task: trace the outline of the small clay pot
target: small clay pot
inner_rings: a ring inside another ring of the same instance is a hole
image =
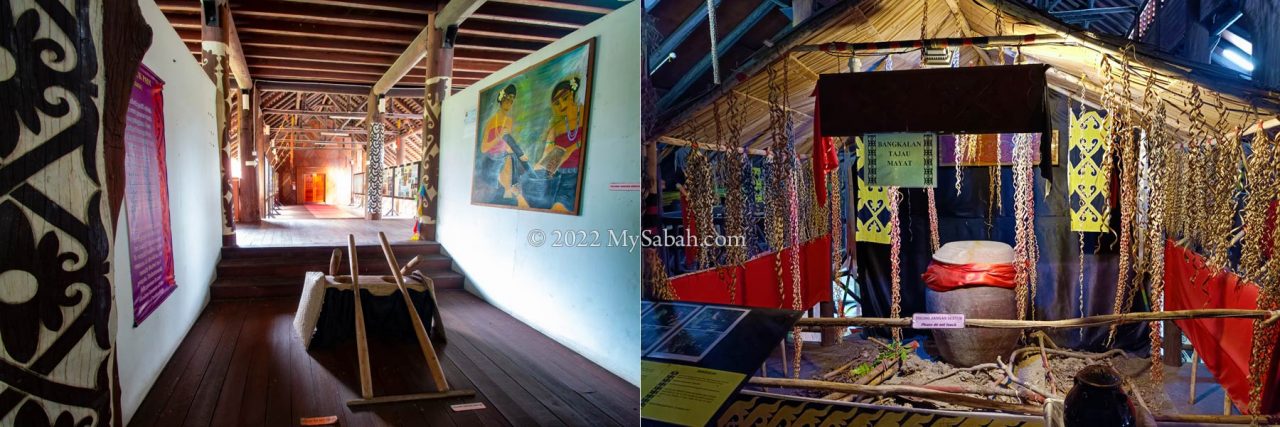
[[[1134,408],[1129,398],[1122,387],[1120,374],[1106,365],[1097,364],[1088,366],[1078,372],[1074,379],[1074,385],[1066,397],[1064,403],[1064,416],[1065,426],[1095,427],[1106,426],[1128,427],[1137,425]]]

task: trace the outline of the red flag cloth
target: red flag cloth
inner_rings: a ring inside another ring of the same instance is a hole
[[[775,252],[757,256],[740,267],[734,266],[691,273],[671,278],[671,284],[680,300],[694,302],[740,305],[765,308],[792,308],[792,302],[789,249],[783,251],[782,264],[784,291],[780,293],[775,262],[779,253]],[[831,249],[829,236],[823,236],[802,244],[799,249],[802,307],[809,308],[822,301],[831,301]],[[735,299],[731,301],[726,282],[735,277]]]
[[[1213,309],[1241,309],[1256,310],[1259,291],[1257,284],[1244,281],[1240,276],[1225,271],[1213,271],[1205,266],[1204,258],[1169,241],[1166,245],[1165,260],[1165,310]],[[1247,411],[1250,385],[1249,374],[1253,329],[1253,320],[1240,318],[1200,318],[1175,321],[1190,340],[1204,364],[1226,391],[1237,408]],[[1280,383],[1277,379],[1280,372],[1280,358],[1274,356],[1266,364],[1262,381],[1264,385],[1260,399],[1260,407],[1263,414],[1280,414]]]
[[[826,174],[838,167],[838,157],[832,139],[822,136],[817,107],[819,103],[817,101],[818,93],[816,86],[812,96],[815,98],[814,127],[814,132],[811,157],[812,161],[814,189],[816,200],[819,206],[826,206]]]
[[[931,262],[926,271],[922,276],[927,287],[938,292],[944,292],[964,287],[981,286],[990,286],[1011,289],[1015,288],[1015,281],[1016,271],[1012,263],[993,263],[957,264],[944,263],[935,260]]]

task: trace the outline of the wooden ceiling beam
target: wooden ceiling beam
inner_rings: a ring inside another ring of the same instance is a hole
[[[311,5],[304,7],[289,4],[256,1],[245,2],[237,6],[234,12],[238,16],[279,20],[351,26],[366,28],[398,28],[415,30],[421,28],[421,17],[399,13],[353,10],[349,8],[319,5]]]
[[[286,50],[252,51],[245,53],[252,64],[269,64],[272,60],[294,62],[303,67],[323,67],[331,65],[347,65],[381,67],[385,68],[390,62],[388,57],[380,56],[345,53],[324,53],[300,50],[294,51]],[[474,60],[455,56],[452,67],[454,71],[493,73],[501,69],[511,62],[506,61]],[[415,66],[414,70],[425,70],[425,66],[420,63]],[[302,63],[313,63],[308,65]]]
[[[355,28],[347,26],[259,19],[242,19],[245,34],[305,37],[313,38],[394,44],[401,48],[409,43],[414,37],[415,33],[401,29],[371,28]]]
[[[459,35],[469,35],[482,37],[550,43],[558,40],[571,32],[566,29],[560,28],[507,23],[499,23],[490,21],[476,20],[465,24],[458,29]]]
[[[615,9],[604,5],[598,6],[587,4],[581,4],[557,1],[541,0],[490,0],[499,3],[507,3],[535,7],[599,14],[604,15],[611,12]]]
[[[449,0],[439,11],[433,22],[436,29],[443,30],[451,26],[459,26],[482,6],[485,4],[485,0]]]
[[[190,0],[156,0],[157,5],[164,13],[175,12],[200,13],[200,5],[198,2]]]
[[[573,29],[580,28],[598,18],[599,14],[578,12],[566,10],[555,10],[518,4],[493,2],[487,4],[479,10],[472,14],[471,18],[493,21],[515,23]]]
[[[404,48],[390,45],[365,43],[347,40],[335,40],[319,38],[294,36],[255,36],[242,38],[242,44],[247,47],[256,47],[270,49],[280,48],[310,50],[324,52],[339,52],[393,55],[397,55]]]
[[[302,92],[329,94],[363,96],[368,95],[371,86],[336,84],[292,82],[282,81],[261,81],[258,86],[259,90],[267,91]],[[419,87],[397,87],[390,90],[387,95],[393,97],[422,98],[423,94],[423,89]]]
[[[414,14],[418,14],[425,15],[435,10],[437,6],[431,2],[424,1],[420,2],[407,2],[380,0],[282,0],[287,2],[303,4],[329,6],[363,10],[368,10]]]
[[[252,75],[249,70],[232,13],[228,7],[222,7],[220,13],[221,20],[226,32],[227,53],[230,66],[238,86],[240,89],[245,90],[251,89],[253,84]]]
[[[384,70],[372,87],[370,95],[371,114],[373,114],[374,96],[385,94],[387,90],[393,87],[427,56],[430,43],[441,36],[441,32],[434,28],[436,23],[439,18],[439,14],[428,15],[427,22],[413,40],[397,58],[397,59]],[[450,5],[446,5],[442,13],[446,10],[450,10]],[[439,44],[438,40],[434,43]],[[457,1],[453,0],[451,4]]]

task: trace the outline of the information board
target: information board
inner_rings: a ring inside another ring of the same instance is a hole
[[[140,325],[176,288],[168,199],[163,112],[163,81],[145,66],[141,66],[132,87],[127,115],[124,139],[126,150],[124,171],[126,175],[125,196],[134,307],[134,326]]]
[[[885,186],[907,188],[936,188],[937,170],[937,142],[936,135],[932,133],[871,133],[864,136],[866,159],[865,177],[869,186]]]

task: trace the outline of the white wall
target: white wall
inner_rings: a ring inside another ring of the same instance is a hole
[[[606,241],[609,230],[639,232],[640,197],[638,192],[614,192],[607,187],[613,182],[640,182],[640,2],[635,1],[446,99],[443,106],[439,224],[438,237],[467,279],[468,289],[494,305],[632,383],[639,382],[639,342],[640,252],[623,247],[570,248],[528,245],[527,237],[532,229],[540,229],[550,236],[554,230],[598,231]],[[475,117],[479,91],[536,63],[590,38],[597,37],[593,90],[580,215],[574,216],[470,205],[470,197],[476,133]]]
[[[219,195],[220,191],[214,121],[214,87],[153,0],[138,0],[143,13],[153,32],[152,45],[142,61],[164,81],[166,154],[173,250],[177,288],[139,327],[133,327],[133,304],[126,206],[118,220],[114,253],[114,276],[117,319],[117,354],[122,392],[121,401],[124,420],[127,424],[166,364],[208,301],[209,289],[220,254],[221,240]]]

